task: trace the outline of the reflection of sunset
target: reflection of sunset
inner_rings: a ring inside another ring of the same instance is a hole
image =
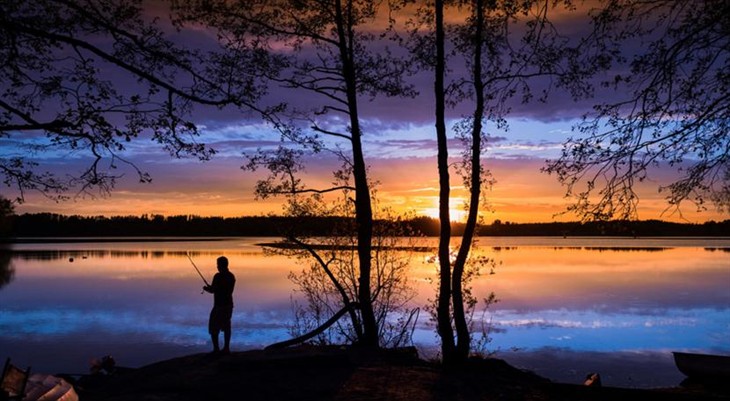
[[[689,288],[701,286],[712,293],[730,285],[730,278],[725,258],[726,252],[719,250],[712,252],[702,247],[672,246],[663,247],[643,246],[640,240],[626,241],[634,247],[612,248],[597,246],[575,246],[575,240],[550,239],[554,246],[518,246],[492,242],[493,238],[482,238],[473,256],[485,255],[497,263],[494,276],[484,273],[473,283],[479,295],[494,291],[504,300],[503,307],[522,302],[540,308],[570,300],[587,307],[599,298],[610,295],[616,307],[627,304],[636,292],[648,296],[671,292],[679,294]],[[52,268],[48,268],[48,256],[38,260],[28,256],[13,261],[22,267],[17,274],[23,278],[39,277],[117,280],[165,279],[189,281],[197,284],[200,279],[183,250],[148,251],[132,248],[112,251],[69,251],[58,253]],[[246,296],[268,298],[278,291],[286,291],[292,287],[286,275],[291,271],[297,271],[308,263],[280,256],[263,256],[261,248],[254,246],[249,249],[215,249],[194,251],[191,256],[203,275],[210,280],[215,272],[215,257],[225,255],[230,259],[231,269],[252,292]],[[432,262],[435,255],[435,240],[426,238],[421,245],[432,246],[434,252],[426,254],[416,253],[411,262],[411,275],[415,283],[426,283],[435,279],[436,267]],[[424,300],[433,295],[433,288],[419,288],[420,298]],[[210,242],[206,246],[214,248],[226,243]],[[458,241],[452,240],[452,248],[458,247]],[[173,248],[191,246],[172,244]],[[247,239],[240,242],[249,243],[253,240]]]
[[[485,271],[472,282],[473,294],[480,302],[493,291],[499,300],[482,315],[483,303],[476,307],[477,328],[483,320],[491,324],[494,349],[555,347],[595,351],[727,348],[728,313],[730,278],[727,262],[729,241],[721,239],[649,239],[517,237],[481,237],[474,254],[487,256],[496,262],[495,275]],[[207,335],[204,328],[212,297],[201,293],[202,281],[185,255],[188,251],[203,275],[210,280],[215,272],[215,257],[226,255],[237,278],[234,296],[234,344],[237,349],[258,347],[287,338],[294,318],[291,301],[303,301],[287,275],[307,267],[310,262],[278,256],[265,256],[257,243],[270,242],[273,238],[234,238],[217,241],[197,241],[145,243],[14,244],[15,278],[0,290],[0,341],[16,341],[22,345],[27,338],[49,336],[54,345],[62,338],[73,345],[86,338],[120,338],[130,355],[143,344],[173,343],[185,347],[204,345]],[[435,299],[437,267],[434,262],[436,238],[420,238],[417,245],[425,251],[413,253],[407,278],[417,292],[413,305],[423,308]],[[425,313],[421,315],[414,335],[417,344],[427,346],[435,341],[435,334]],[[148,363],[163,356],[138,355],[140,363]],[[452,250],[458,246],[458,238],[451,241]],[[675,336],[663,335],[668,331],[683,333]]]
[[[700,302],[710,302],[723,294],[730,283],[728,268],[718,255],[700,248],[677,248],[653,251],[641,250],[599,250],[560,248],[521,248],[488,253],[502,264],[496,275],[481,279],[475,284],[482,292],[495,291],[504,301],[500,308],[521,308],[530,305],[531,309],[544,309],[559,308],[567,302],[574,308],[586,309],[605,308],[612,310],[623,310],[634,307],[641,308],[662,307],[665,297],[671,293],[677,298],[672,302],[692,304]],[[701,287],[702,291],[694,292]]]
[[[201,279],[186,256],[177,252],[161,252],[155,257],[143,252],[128,251],[121,256],[103,255],[92,255],[85,258],[75,256],[72,263],[65,257],[53,263],[59,267],[48,270],[48,261],[39,261],[31,260],[22,262],[22,277],[27,278],[37,277],[59,279],[99,280],[105,282],[150,280],[164,287],[175,287],[186,286],[196,291],[203,284]],[[235,274],[242,290],[239,295],[248,299],[264,300],[287,299],[280,294],[292,290],[292,285],[287,278],[287,273],[296,266],[286,258],[263,257],[261,252],[244,252],[227,250],[223,252],[204,252],[196,254],[193,259],[204,277],[210,282],[216,272],[215,259],[223,253],[229,258],[231,271]]]
[[[534,349],[545,347],[609,352],[651,349],[665,350],[682,348],[703,349],[709,348],[727,349],[728,319],[730,272],[727,262],[728,248],[705,248],[702,240],[694,240],[694,246],[670,240],[657,247],[658,240],[626,240],[618,249],[607,246],[610,242],[616,244],[622,241],[606,239],[602,246],[574,246],[582,239],[519,239],[481,238],[482,245],[477,252],[494,260],[497,265],[493,276],[484,271],[472,282],[473,294],[481,303],[493,291],[499,301],[485,311],[483,302],[477,306],[475,317],[479,328],[483,319],[492,331],[492,349],[519,347]],[[418,287],[418,302],[427,303],[436,297],[436,284],[433,280],[437,266],[425,260],[421,263],[414,263],[411,277]],[[531,241],[540,245],[527,246],[519,245]],[[585,237],[584,242],[589,243],[593,240]],[[682,335],[666,335],[671,332]]]
[[[474,282],[475,295],[481,300],[493,290],[501,301],[495,308],[535,311],[566,307],[584,310],[603,308],[614,310],[625,310],[631,308],[661,308],[670,294],[672,302],[687,307],[704,303],[710,304],[726,297],[726,288],[730,286],[730,273],[722,251],[711,252],[699,247],[680,247],[664,249],[604,249],[585,247],[509,247],[495,248],[484,246],[474,253],[488,256],[497,263],[494,276],[485,271]],[[413,266],[412,278],[419,283],[419,302],[435,297],[435,285],[430,283],[436,273],[436,265],[428,262],[428,258],[417,259]]]

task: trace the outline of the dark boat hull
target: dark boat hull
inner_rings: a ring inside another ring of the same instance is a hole
[[[675,363],[677,367],[682,373],[691,378],[704,379],[711,379],[730,378],[730,356],[676,352],[673,352]]]

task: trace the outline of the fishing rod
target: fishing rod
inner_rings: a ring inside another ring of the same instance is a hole
[[[187,252],[186,251],[186,255],[195,269],[198,273],[206,285],[206,286],[210,286],[210,285],[200,271],[192,259],[189,253]]]

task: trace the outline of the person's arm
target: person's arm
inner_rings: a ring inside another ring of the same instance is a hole
[[[203,290],[210,293],[215,293],[215,289],[217,285],[217,283],[216,283],[218,275],[216,274],[213,279],[211,285],[207,285],[203,287]]]

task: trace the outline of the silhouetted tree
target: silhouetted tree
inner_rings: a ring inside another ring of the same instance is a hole
[[[297,286],[297,290],[306,300],[306,304],[295,303],[297,320],[293,331],[295,335],[301,335],[320,326],[345,306],[353,306],[347,310],[350,318],[347,322],[338,321],[332,330],[325,331],[317,337],[321,343],[339,342],[354,343],[360,342],[364,331],[360,314],[355,306],[360,298],[356,221],[354,217],[354,206],[350,199],[349,194],[346,190],[336,200],[324,199],[317,195],[292,197],[288,203],[287,214],[295,222],[285,227],[281,235],[285,237],[279,245],[268,252],[299,258],[309,265],[298,272],[291,272],[289,277]],[[375,221],[373,227],[373,252],[371,296],[378,332],[379,345],[387,347],[403,346],[410,343],[411,328],[418,310],[408,305],[414,294],[408,279],[408,271],[414,234],[407,223],[394,217],[388,210],[379,210],[375,212],[384,217]],[[338,219],[326,236],[311,234],[302,231],[303,225],[295,223],[297,218],[321,218],[328,216],[345,216],[349,217]]]
[[[301,238],[325,237],[344,233],[341,227],[354,228],[354,219],[339,215],[333,216],[318,215],[294,217],[278,216],[208,217],[189,216],[185,223],[180,222],[185,216],[173,216],[166,218],[161,226],[153,227],[154,222],[147,216],[89,216],[70,216],[47,213],[12,215],[13,237],[63,237],[148,236],[152,235],[169,236],[197,236],[201,237],[224,236],[286,237],[288,232],[282,228],[296,227],[296,233]],[[567,236],[625,235],[654,236],[724,236],[730,228],[730,219],[719,222],[709,221],[701,224],[673,223],[658,220],[638,221],[626,220],[607,222],[525,223],[521,224],[506,222],[500,224],[484,225],[479,226],[480,235],[495,236]],[[392,224],[399,225],[402,233],[412,232],[416,235],[438,236],[438,220],[427,217],[416,217],[407,219],[397,218],[397,222],[376,220],[374,224],[381,225]],[[456,235],[460,235],[458,228],[451,231]]]
[[[265,149],[249,157],[248,169],[267,168],[272,175],[257,184],[258,196],[291,195],[306,193],[326,193],[345,190],[353,193],[357,239],[359,302],[363,328],[360,343],[369,346],[378,346],[378,329],[373,304],[371,285],[373,215],[365,156],[359,104],[363,96],[389,95],[398,96],[410,94],[410,90],[402,81],[403,63],[389,57],[387,50],[374,51],[367,45],[380,36],[368,24],[374,22],[383,10],[384,3],[362,0],[249,0],[204,2],[179,0],[178,4],[187,21],[200,22],[219,30],[221,37],[240,46],[259,43],[280,59],[285,68],[281,75],[272,78],[284,87],[309,95],[308,109],[298,109],[283,106],[267,117],[282,135],[282,146],[272,151]],[[325,188],[312,188],[305,186],[300,177],[304,164],[301,157],[324,150],[331,151],[346,167],[335,173],[335,179],[346,184]]]
[[[451,237],[451,223],[449,206],[450,196],[450,181],[445,110],[446,106],[445,79],[446,60],[444,18],[444,5],[442,0],[436,0],[434,16],[436,54],[435,65],[435,93],[436,103],[435,108],[437,144],[438,148],[437,159],[439,178],[439,219],[440,223],[438,257],[439,269],[439,288],[437,306],[437,330],[441,340],[442,359],[445,364],[452,364],[458,359],[456,355],[452,324],[451,304],[452,288],[450,243]]]
[[[532,85],[536,78],[548,78],[578,94],[585,90],[580,81],[572,81],[569,76],[581,72],[571,67],[571,60],[576,54],[566,39],[561,37],[548,18],[549,12],[561,5],[544,1],[508,2],[480,0],[466,1],[447,1],[435,0],[433,12],[426,8],[421,11],[421,22],[431,27],[434,36],[424,35],[416,29],[414,54],[435,70],[436,126],[438,149],[440,237],[439,246],[439,290],[437,308],[438,331],[442,344],[442,356],[445,364],[457,364],[466,360],[471,349],[472,340],[467,310],[474,307],[473,297],[466,283],[475,275],[467,270],[470,265],[475,269],[485,264],[493,266],[492,262],[483,258],[468,259],[475,238],[485,187],[491,186],[491,178],[481,161],[488,139],[484,125],[490,121],[497,129],[506,127],[505,117],[510,111],[510,99],[520,93],[523,102],[533,100],[535,90]],[[464,143],[462,162],[456,164],[470,195],[466,205],[468,213],[460,244],[455,254],[451,251],[450,186],[450,165],[445,110],[448,104],[467,102],[473,102],[473,113],[456,125],[456,134]],[[444,6],[451,6],[454,12],[462,11],[467,14],[464,24],[447,25],[444,21]],[[446,70],[461,71],[456,65],[462,61],[467,72],[446,85]],[[434,39],[432,52],[420,50],[430,39]],[[549,90],[545,90],[537,99],[543,101],[548,97]],[[460,61],[456,56],[464,56]]]
[[[595,106],[595,113],[587,115],[579,129],[582,134],[567,141],[559,158],[548,163],[545,171],[555,174],[576,202],[568,210],[588,219],[635,218],[639,201],[635,188],[637,184],[657,175],[649,170],[672,168],[678,172],[673,181],[660,184],[659,191],[667,194],[668,209],[678,210],[681,203],[689,200],[702,210],[708,200],[727,213],[730,205],[730,134],[730,3],[724,0],[676,1],[611,0],[602,2],[593,14],[594,33],[585,41],[584,64],[594,66],[598,71],[609,70],[609,77],[602,85],[615,89],[620,100]]]
[[[274,67],[265,63],[251,47],[218,49],[211,52],[181,47],[171,39],[175,31],[172,27],[164,27],[152,13],[165,10],[144,9],[142,0],[49,0],[27,1],[1,0],[0,5],[0,139],[9,144],[0,157],[0,168],[6,185],[16,189],[20,202],[28,190],[36,190],[60,200],[68,190],[91,194],[108,192],[122,174],[115,170],[121,165],[132,167],[141,182],[150,182],[151,176],[125,157],[124,151],[130,142],[145,139],[157,142],[175,157],[190,155],[205,160],[216,152],[197,140],[198,130],[190,115],[194,104],[221,107],[229,104],[255,109],[254,102],[265,91],[256,79],[261,69],[271,71]],[[69,169],[60,174],[46,171],[40,159],[50,156],[62,157],[82,155],[87,162],[77,171]]]
[[[12,229],[12,219],[14,215],[14,206],[11,200],[7,199],[0,195],[0,238],[6,237],[11,233]]]

